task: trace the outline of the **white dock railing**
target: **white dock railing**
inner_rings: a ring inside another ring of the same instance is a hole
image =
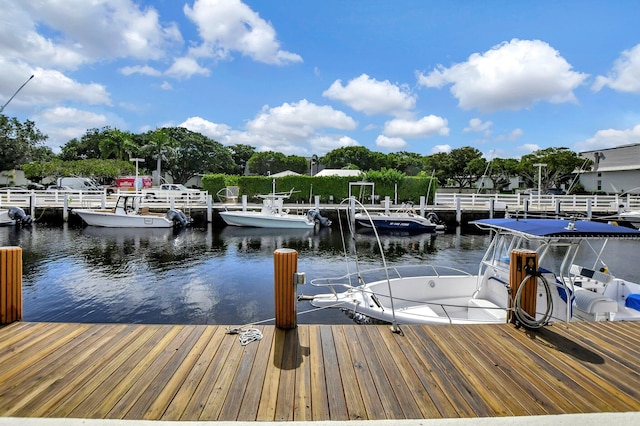
[[[555,208],[560,201],[563,209],[567,208],[586,211],[590,202],[592,209],[615,211],[622,209],[631,210],[640,209],[640,196],[627,194],[623,196],[615,195],[537,195],[515,194],[476,194],[448,193],[436,193],[434,205],[441,206],[456,207],[459,203],[462,208],[487,208],[492,201],[496,210],[507,207],[511,210],[522,209],[527,202],[529,208],[537,208],[547,210]]]

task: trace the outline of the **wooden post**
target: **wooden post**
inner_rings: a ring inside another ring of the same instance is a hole
[[[7,324],[16,321],[21,320],[22,316],[22,249],[19,247],[0,247],[0,324]]]
[[[511,306],[515,307],[515,297],[519,288],[525,277],[529,274],[528,269],[532,271],[537,271],[538,257],[537,252],[529,250],[513,250],[510,255],[510,280],[509,280],[511,291]],[[524,283],[525,287],[521,292],[520,305],[524,311],[535,318],[536,314],[537,277],[532,277]],[[509,322],[514,323],[516,319],[510,310]],[[530,268],[525,268],[527,266]]]
[[[284,329],[291,329],[296,328],[297,324],[296,295],[296,286],[294,283],[294,275],[297,271],[297,266],[298,254],[296,250],[283,248],[274,251],[274,267],[275,289],[275,324],[277,328]]]

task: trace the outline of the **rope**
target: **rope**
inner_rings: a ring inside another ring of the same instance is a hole
[[[261,330],[254,328],[248,328],[246,329],[242,327],[233,328],[227,327],[227,331],[226,334],[238,334],[240,343],[243,346],[245,346],[252,342],[261,340],[263,336]]]

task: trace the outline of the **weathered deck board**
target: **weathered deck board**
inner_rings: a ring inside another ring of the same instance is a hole
[[[402,326],[403,334],[393,334],[388,326],[330,325],[305,325],[286,332],[267,325],[258,328],[263,332],[262,340],[243,346],[221,326],[197,326],[37,323],[19,322],[0,328],[0,416],[196,420],[262,421],[433,418],[536,415],[574,413],[640,411],[640,374],[636,368],[640,353],[640,323],[561,323],[533,333],[507,325],[442,326]]]

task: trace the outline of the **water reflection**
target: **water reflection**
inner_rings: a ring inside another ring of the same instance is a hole
[[[24,277],[23,284],[24,319],[30,321],[223,324],[248,324],[272,318],[274,313],[273,286],[273,251],[283,247],[295,249],[299,254],[298,270],[306,272],[308,280],[347,273],[347,264],[343,250],[343,234],[337,227],[314,230],[288,231],[227,227],[220,229],[146,230],[57,227],[50,228],[35,226],[31,228],[0,228],[0,245],[22,246],[23,250]],[[488,235],[452,233],[408,235],[388,234],[379,235],[388,265],[399,265],[428,263],[454,267],[475,272],[488,242]],[[372,234],[358,233],[355,239],[346,238],[346,245],[352,255],[357,252],[363,267],[381,266],[380,250]],[[349,319],[336,309],[306,313],[298,318],[300,323],[350,323]],[[612,270],[632,280],[638,280],[638,271],[626,262],[614,259],[606,259]],[[622,242],[617,257],[634,250],[638,242]],[[308,284],[297,289],[300,293],[311,294],[323,291]],[[298,313],[312,310],[308,302],[299,302]]]

